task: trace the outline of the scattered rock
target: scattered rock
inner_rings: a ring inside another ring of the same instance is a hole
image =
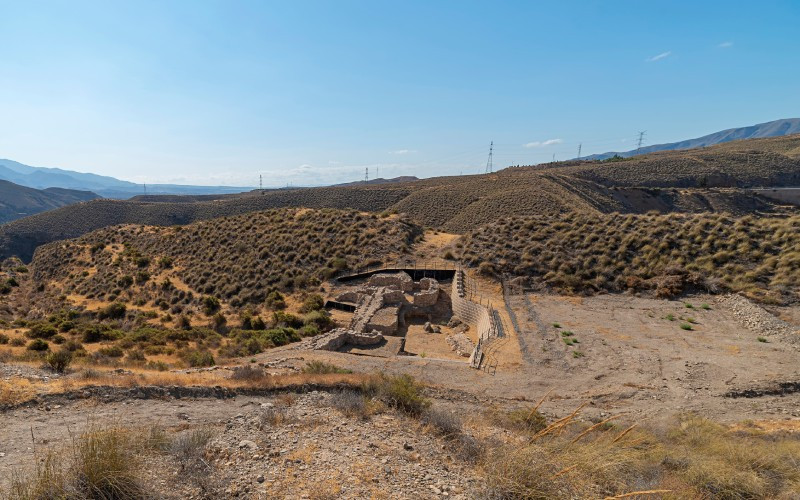
[[[250,440],[243,440],[239,442],[239,448],[242,449],[246,448],[251,450],[255,450],[259,448],[258,447],[256,443]]]

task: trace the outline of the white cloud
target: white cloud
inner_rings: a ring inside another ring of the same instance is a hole
[[[672,51],[667,51],[651,57],[650,57],[645,60],[647,62],[653,62],[661,60],[666,58],[672,55]]]
[[[730,41],[726,41],[717,45],[718,48],[729,48],[733,46],[734,44],[734,42]]]
[[[404,155],[414,153],[416,152],[416,150],[404,149],[399,149],[401,150],[390,151],[389,154],[398,155]]]
[[[524,144],[523,143],[523,147],[528,148],[538,148],[563,143],[563,140],[559,138],[555,139],[550,139],[543,141],[535,141]]]

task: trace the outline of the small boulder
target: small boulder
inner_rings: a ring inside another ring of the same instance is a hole
[[[453,328],[457,327],[463,323],[460,319],[454,316],[452,316],[447,325],[448,327]]]
[[[254,450],[258,448],[257,444],[254,442],[250,440],[242,440],[238,445],[240,449],[244,449],[246,448],[252,450]]]
[[[426,322],[423,328],[425,332],[429,333],[433,333],[434,331],[433,327],[430,322]]]

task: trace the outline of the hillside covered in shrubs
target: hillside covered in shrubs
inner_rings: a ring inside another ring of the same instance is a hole
[[[790,186],[800,184],[800,136],[789,136],[777,139],[738,141],[704,149],[656,153],[619,161],[561,162],[528,167],[514,167],[490,174],[442,177],[405,182],[297,189],[268,190],[210,200],[203,198],[180,199],[151,197],[127,201],[98,200],[51,211],[0,225],[0,260],[15,255],[28,262],[38,246],[56,240],[74,238],[100,228],[119,224],[162,225],[183,224],[274,208],[293,207],[348,209],[378,213],[406,214],[421,225],[452,233],[464,233],[502,217],[558,214],[577,211],[591,213],[644,213],[654,209],[663,212],[728,212],[738,215],[776,210],[774,203],[745,189],[756,186]]]
[[[800,299],[800,216],[764,218],[750,216],[736,217],[720,214],[619,215],[569,214],[562,217],[529,217],[505,218],[464,235],[455,245],[466,264],[479,267],[482,273],[527,278],[530,286],[574,293],[615,292],[648,290],[660,297],[671,297],[690,290],[717,292],[728,291],[742,292],[757,301],[769,303],[797,303]]]
[[[183,226],[163,227],[126,225],[107,228],[90,233],[78,239],[47,245],[37,251],[33,264],[33,279],[40,287],[66,295],[77,295],[90,300],[134,302],[164,308],[165,301],[169,309],[177,303],[200,305],[201,296],[213,297],[235,308],[263,304],[273,291],[292,291],[316,286],[341,270],[387,259],[405,251],[419,233],[418,227],[398,218],[363,214],[353,211],[293,209],[275,209],[240,216],[219,218]]]

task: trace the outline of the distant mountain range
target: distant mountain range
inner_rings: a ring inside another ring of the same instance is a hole
[[[19,185],[39,190],[50,188],[57,188],[92,191],[103,197],[125,199],[144,193],[143,185],[121,180],[111,177],[88,173],[84,173],[56,168],[34,167],[22,164],[12,160],[0,159],[0,180],[9,181]],[[246,187],[212,186],[198,186],[163,184],[147,185],[147,194],[215,194],[236,193],[253,189]]]
[[[672,143],[645,146],[640,149],[623,152],[610,152],[582,157],[581,160],[603,160],[617,155],[623,158],[660,151],[691,149],[705,147],[736,140],[773,137],[782,136],[800,133],[800,118],[793,118],[789,119],[782,119],[755,125],[744,127],[728,129],[701,137]]]
[[[48,188],[43,191],[22,186],[6,181],[0,180],[0,224],[45,211],[84,201],[100,198],[97,194],[89,191],[83,191],[58,188]]]

